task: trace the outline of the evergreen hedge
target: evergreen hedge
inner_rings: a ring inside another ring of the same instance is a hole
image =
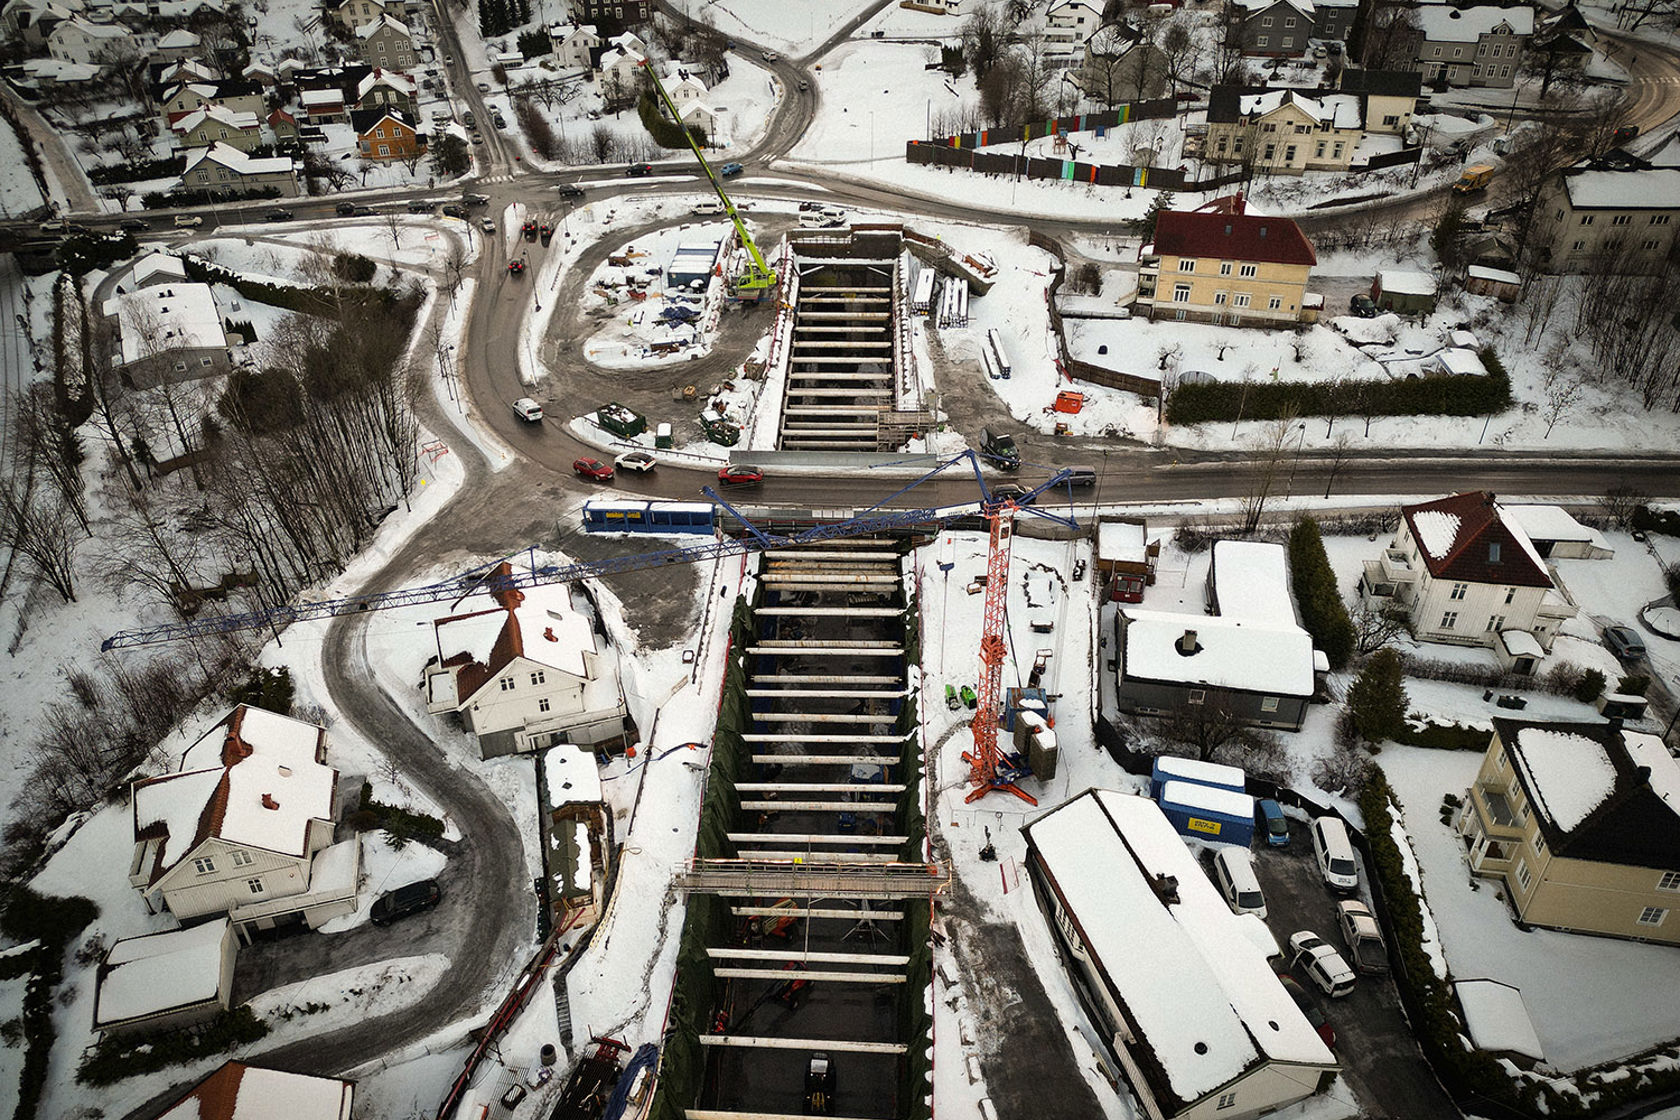
[[[245,1005],[221,1014],[201,1027],[148,1036],[108,1036],[96,1045],[79,1066],[76,1076],[79,1083],[100,1086],[109,1085],[126,1078],[156,1071],[172,1065],[184,1064],[254,1043],[269,1034],[269,1027]]]
[[[1309,516],[1303,516],[1290,532],[1288,551],[1294,592],[1303,620],[1304,627],[1313,638],[1315,646],[1325,654],[1332,670],[1340,670],[1348,664],[1356,644],[1354,627],[1341,596],[1325,549],[1317,522]]]
[[[1358,380],[1305,382],[1202,382],[1180,385],[1167,397],[1166,416],[1169,423],[1184,424],[1245,420],[1265,421],[1302,416],[1491,415],[1511,407],[1510,379],[1490,346],[1479,353],[1489,373],[1485,376],[1432,376],[1391,380]]]
[[[12,1120],[30,1120],[36,1115],[48,1073],[48,1061],[56,1036],[52,1013],[68,944],[100,914],[96,903],[81,897],[60,898],[44,896],[19,883],[11,888],[0,916],[0,933],[17,942],[39,941],[36,947],[19,958],[34,975],[25,988],[21,1019],[26,1048]]]

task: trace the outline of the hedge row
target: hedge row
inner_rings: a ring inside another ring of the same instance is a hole
[[[1294,591],[1305,628],[1312,637],[1316,647],[1324,653],[1332,669],[1338,671],[1347,665],[1355,648],[1355,631],[1340,593],[1316,521],[1307,515],[1297,522],[1290,534],[1288,549]]]
[[[185,172],[186,159],[184,155],[174,155],[169,157],[135,162],[126,162],[90,169],[87,174],[90,182],[96,185],[109,185],[180,176]]]
[[[46,203],[51,197],[40,155],[33,140],[33,135],[24,124],[8,98],[0,98],[0,118],[4,118],[12,127],[16,134],[26,162],[43,200],[43,206],[32,208],[31,212],[47,209]]]
[[[334,303],[332,295],[319,289],[278,284],[252,279],[239,273],[188,254],[181,257],[188,279],[197,282],[228,285],[247,299],[290,310],[321,315],[332,310]]]
[[[99,1086],[108,1085],[128,1077],[154,1072],[172,1065],[184,1064],[254,1043],[269,1034],[269,1027],[245,1005],[221,1014],[204,1026],[159,1035],[105,1037],[79,1065],[76,1077],[79,1083]]]
[[[55,1039],[53,1009],[68,944],[100,914],[97,905],[87,899],[46,897],[21,884],[12,887],[0,917],[0,933],[17,942],[39,941],[39,946],[23,956],[34,975],[25,988],[21,1017],[26,1047],[13,1120],[30,1120],[36,1115],[48,1073],[48,1061]]]
[[[1632,520],[1632,527],[1637,530],[1657,533],[1669,536],[1680,537],[1680,513],[1665,510],[1661,511],[1651,509],[1647,506],[1641,505],[1635,510]]]
[[[221,191],[216,192],[185,190],[148,193],[142,197],[142,205],[148,209],[156,209],[192,206],[202,206],[245,201],[270,200],[282,197],[279,189],[275,187],[264,187],[253,190]]]
[[[1491,347],[1481,350],[1482,361],[1489,371],[1487,376],[1432,376],[1391,380],[1322,381],[1303,383],[1273,382],[1202,382],[1180,385],[1169,395],[1165,413],[1170,424],[1190,424],[1244,419],[1264,421],[1303,416],[1489,415],[1506,410],[1511,404],[1509,379]]]
[[[380,802],[373,798],[371,783],[365,781],[361,789],[360,810],[354,823],[359,832],[382,829],[392,838],[393,846],[398,847],[412,839],[433,847],[442,840],[446,825],[441,819],[432,815]]]

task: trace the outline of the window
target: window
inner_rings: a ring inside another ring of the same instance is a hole
[[[1214,304],[1217,306],[1222,306],[1226,304],[1229,294],[1225,291],[1217,291],[1214,296]]]
[[[1508,78],[1511,74],[1511,68],[1508,64],[1500,68],[1500,78]]]
[[[1294,145],[1288,145],[1285,149],[1285,154],[1284,159],[1286,163],[1292,163],[1296,160],[1297,147]]]
[[[1205,690],[1192,689],[1188,691],[1187,698],[1187,703],[1193,705],[1200,705],[1205,702],[1206,694]]]
[[[1625,226],[1631,224],[1631,215],[1623,214],[1613,216],[1611,222],[1612,226]]]
[[[1638,920],[1640,924],[1654,927],[1662,925],[1666,917],[1667,909],[1655,907],[1645,907],[1642,911]]]
[[[1233,1107],[1237,1104],[1237,1093],[1234,1091],[1231,1092],[1221,1093],[1216,1107],[1217,1111]]]
[[[1516,877],[1522,890],[1527,891],[1532,881],[1532,876],[1525,859],[1519,859],[1516,869]]]
[[[1289,36],[1285,36],[1282,41],[1281,46],[1282,49],[1287,50],[1293,49],[1293,37]]]
[[[1507,762],[1507,756],[1505,751],[1501,749],[1496,758],[1496,769],[1502,771],[1506,768]]]
[[[252,895],[260,895],[264,893],[264,887],[261,878],[254,878],[246,881],[247,888]]]
[[[1268,301],[1268,309],[1274,311],[1280,310],[1282,306],[1282,301],[1281,296],[1271,296]]]
[[[207,857],[201,857],[193,859],[193,866],[195,873],[202,875],[215,873],[216,868],[213,858]]]
[[[383,156],[388,156],[390,151],[388,144],[378,144],[378,155]]]
[[[1194,273],[1197,259],[1191,258],[1180,258],[1178,264],[1178,270],[1182,273]]]
[[[1572,252],[1579,252],[1584,250],[1585,246],[1585,241],[1581,240],[1576,240],[1572,246]]]
[[[500,690],[504,692],[514,690],[516,686],[513,677],[505,677],[498,680]]]
[[[1657,890],[1680,891],[1680,872],[1671,871],[1663,873],[1659,881]]]
[[[1231,261],[1221,262],[1219,275],[1224,276],[1228,276],[1232,274],[1233,266]]]
[[[1543,835],[1540,832],[1536,831],[1532,838],[1532,845],[1537,855],[1542,856],[1546,855],[1546,847]]]
[[[545,683],[545,670],[540,669],[530,672],[530,678],[532,686],[538,686]]]
[[[1263,27],[1269,27],[1273,26],[1273,17],[1269,16],[1263,16],[1259,24]]]
[[[182,361],[178,361],[174,363],[174,370],[177,372],[184,372],[187,368],[186,362]]]
[[[234,850],[231,854],[232,866],[241,867],[252,865],[253,860],[250,854],[243,850]]]
[[[1462,48],[1456,46],[1452,48],[1452,56],[1454,59],[1458,59],[1462,57]]]
[[[1275,160],[1276,147],[1275,144],[1267,144],[1264,150],[1263,157],[1263,162],[1270,163]]]
[[[1396,114],[1386,114],[1383,118],[1383,122],[1384,126],[1397,126],[1399,121],[1399,116]]]
[[[1656,239],[1646,239],[1642,244],[1642,248],[1647,251],[1653,251],[1657,249],[1660,242]]]
[[[1469,584],[1461,582],[1453,584],[1449,598],[1453,601],[1462,601],[1466,596]]]
[[[1667,214],[1658,214],[1651,217],[1649,225],[1666,225],[1670,224],[1671,215]]]
[[[1314,158],[1319,159],[1324,158],[1326,151],[1326,142],[1322,140],[1316,142]]]
[[[375,129],[375,137],[378,139],[385,139],[385,131],[382,126]]]
[[[1185,321],[1187,318],[1187,312],[1181,308],[1175,311],[1174,317],[1176,321]]]
[[[1188,283],[1178,283],[1174,285],[1173,302],[1180,303],[1186,303],[1190,301],[1191,287]]]
[[[1285,17],[1284,26],[1287,29],[1294,28],[1297,22],[1295,17]],[[1285,45],[1289,45],[1287,39]]]
[[[1440,628],[1449,630],[1455,628],[1458,617],[1458,612],[1445,612],[1442,617]]]
[[[1257,276],[1257,265],[1245,263],[1240,266],[1239,271],[1240,277],[1247,278],[1253,278]]]
[[[1263,713],[1274,713],[1278,711],[1279,705],[1279,697],[1263,697],[1260,708]]]
[[[543,697],[538,700],[537,705],[539,712],[546,712],[550,711],[551,703],[548,697]]]
[[[1256,45],[1259,48],[1267,48],[1269,41],[1269,36],[1263,35],[1257,36]]]
[[[1506,621],[1506,616],[1502,615],[1490,616],[1484,632],[1496,632],[1503,628]]]
[[[1585,226],[1591,226],[1594,222],[1595,215],[1588,214],[1582,216],[1580,220],[1580,225]]]
[[[1233,306],[1240,308],[1246,308],[1250,306],[1251,298],[1250,293],[1237,293],[1233,300]]]
[[[201,367],[210,367],[213,363],[213,359],[210,357],[202,357],[199,363]]]
[[[1345,146],[1345,142],[1339,141],[1334,144],[1332,156],[1335,159],[1340,159],[1344,152]]]

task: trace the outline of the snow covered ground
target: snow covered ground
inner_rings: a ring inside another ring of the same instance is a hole
[[[24,157],[22,143],[16,131],[9,122],[0,119],[0,218],[10,219],[19,217],[43,205],[43,199],[39,188]]]

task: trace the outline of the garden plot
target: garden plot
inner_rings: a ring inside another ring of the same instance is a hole
[[[1448,965],[1455,978],[1492,978],[1520,988],[1549,1062],[1566,1072],[1629,1055],[1680,1036],[1680,1006],[1672,997],[1680,981],[1680,954],[1670,947],[1546,930],[1521,931],[1512,923],[1494,880],[1471,880],[1454,827],[1440,822],[1439,811],[1445,794],[1462,797],[1483,761],[1481,751],[1456,752],[1388,746],[1379,761],[1403,809],[1405,825],[1421,869],[1423,891],[1438,928]]]

